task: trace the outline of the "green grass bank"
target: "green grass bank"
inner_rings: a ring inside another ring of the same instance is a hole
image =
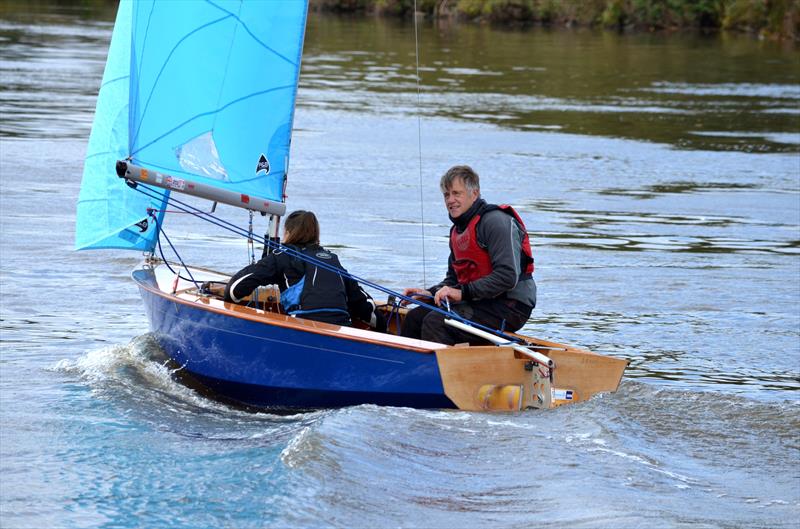
[[[454,18],[472,21],[511,25],[539,25],[601,27],[621,29],[654,30],[704,29],[746,31],[766,38],[800,40],[800,0],[417,0],[415,8],[426,16]],[[377,15],[398,16],[410,16],[414,9],[414,0],[310,0],[312,9],[345,12],[360,12]]]

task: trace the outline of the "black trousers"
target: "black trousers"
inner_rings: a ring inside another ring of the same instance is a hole
[[[528,320],[532,311],[532,307],[517,301],[505,299],[486,300],[465,302],[451,305],[451,309],[464,318],[494,329],[514,332],[520,329]],[[472,334],[459,330],[444,323],[446,316],[423,307],[417,307],[408,312],[403,323],[401,332],[402,336],[453,345],[459,343],[468,343],[476,345],[484,345],[488,342]]]

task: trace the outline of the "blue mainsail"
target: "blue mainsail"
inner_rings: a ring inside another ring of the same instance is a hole
[[[87,154],[77,213],[76,248],[123,248],[151,251],[157,235],[152,222],[146,224],[148,207],[163,213],[162,199],[151,199],[128,187],[115,173],[116,160],[126,159],[142,168],[222,190],[283,202],[284,182],[287,174],[293,117],[307,11],[307,0],[121,0],[100,92]],[[157,190],[165,199],[169,191]]]

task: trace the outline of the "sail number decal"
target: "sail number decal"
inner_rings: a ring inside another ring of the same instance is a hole
[[[186,186],[186,181],[182,179],[176,178],[169,176],[167,176],[165,180],[165,184],[167,187],[181,191],[185,190]]]

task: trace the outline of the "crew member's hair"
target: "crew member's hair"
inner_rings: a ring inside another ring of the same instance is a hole
[[[444,194],[452,185],[454,179],[459,178],[462,180],[467,190],[480,192],[479,176],[472,168],[466,165],[459,165],[451,167],[441,178],[440,183],[441,190]]]
[[[284,227],[286,231],[286,236],[283,244],[306,245],[314,243],[319,243],[319,238],[320,230],[318,220],[312,211],[296,210],[289,214],[286,219]]]

